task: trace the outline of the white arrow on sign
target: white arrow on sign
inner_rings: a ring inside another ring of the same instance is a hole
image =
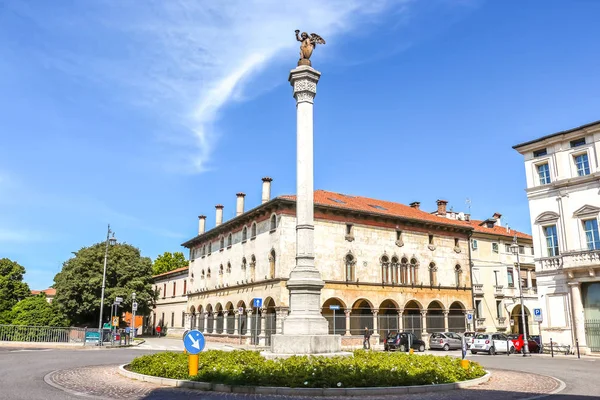
[[[192,342],[192,347],[196,348],[196,349],[200,350],[199,340],[194,339],[190,334],[190,338]]]

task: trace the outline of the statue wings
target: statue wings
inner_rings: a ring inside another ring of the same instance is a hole
[[[324,39],[319,35],[315,33],[311,33],[310,36],[311,42],[317,44],[324,44],[326,43]]]

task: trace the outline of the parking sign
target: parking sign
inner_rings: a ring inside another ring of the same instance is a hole
[[[541,308],[535,308],[533,309],[534,317],[534,321],[537,322],[543,322],[543,317]]]

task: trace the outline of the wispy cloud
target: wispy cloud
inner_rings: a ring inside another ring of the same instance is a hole
[[[45,242],[58,240],[56,234],[50,234],[26,229],[18,228],[11,229],[11,228],[0,227],[0,244],[24,244],[38,242]]]
[[[150,107],[158,114],[164,115],[170,124],[185,127],[179,135],[170,134],[162,138],[176,157],[163,157],[187,172],[201,172],[210,167],[210,158],[219,137],[216,123],[229,103],[251,98],[261,90],[245,91],[250,82],[248,78],[264,68],[269,63],[281,62],[284,58],[290,66],[294,65],[298,45],[294,37],[294,28],[319,33],[328,40],[328,46],[335,46],[337,36],[353,30],[360,31],[388,10],[399,11],[415,0],[333,0],[311,4],[299,1],[260,0],[248,1],[215,1],[179,0],[140,2],[127,2],[108,0],[100,0],[93,8],[88,7],[79,14],[80,21],[74,20],[71,12],[65,21],[55,20],[53,28],[79,30],[89,30],[90,20],[109,37],[121,42],[127,53],[98,55],[82,46],[45,55],[47,62],[76,76],[82,74],[99,81],[108,80],[135,88],[132,100]],[[37,15],[38,24],[47,24],[47,15]],[[24,9],[22,13],[31,15],[31,9]],[[324,51],[318,59],[327,60]]]

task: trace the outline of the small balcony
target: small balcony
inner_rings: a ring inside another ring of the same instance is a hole
[[[542,271],[546,271],[566,269],[583,269],[597,266],[600,262],[600,250],[579,250],[575,251],[570,251],[554,257],[546,257],[538,259]]]
[[[483,296],[484,292],[483,291],[483,284],[473,284],[473,292],[474,294],[479,296]]]
[[[494,293],[495,297],[504,297],[505,295],[504,290],[504,286],[502,285],[495,285],[494,288]]]
[[[506,319],[508,318],[504,317],[499,317],[497,318],[498,326],[506,326]]]
[[[484,326],[485,324],[486,318],[477,318],[475,320],[476,322],[476,326],[479,327]]]

